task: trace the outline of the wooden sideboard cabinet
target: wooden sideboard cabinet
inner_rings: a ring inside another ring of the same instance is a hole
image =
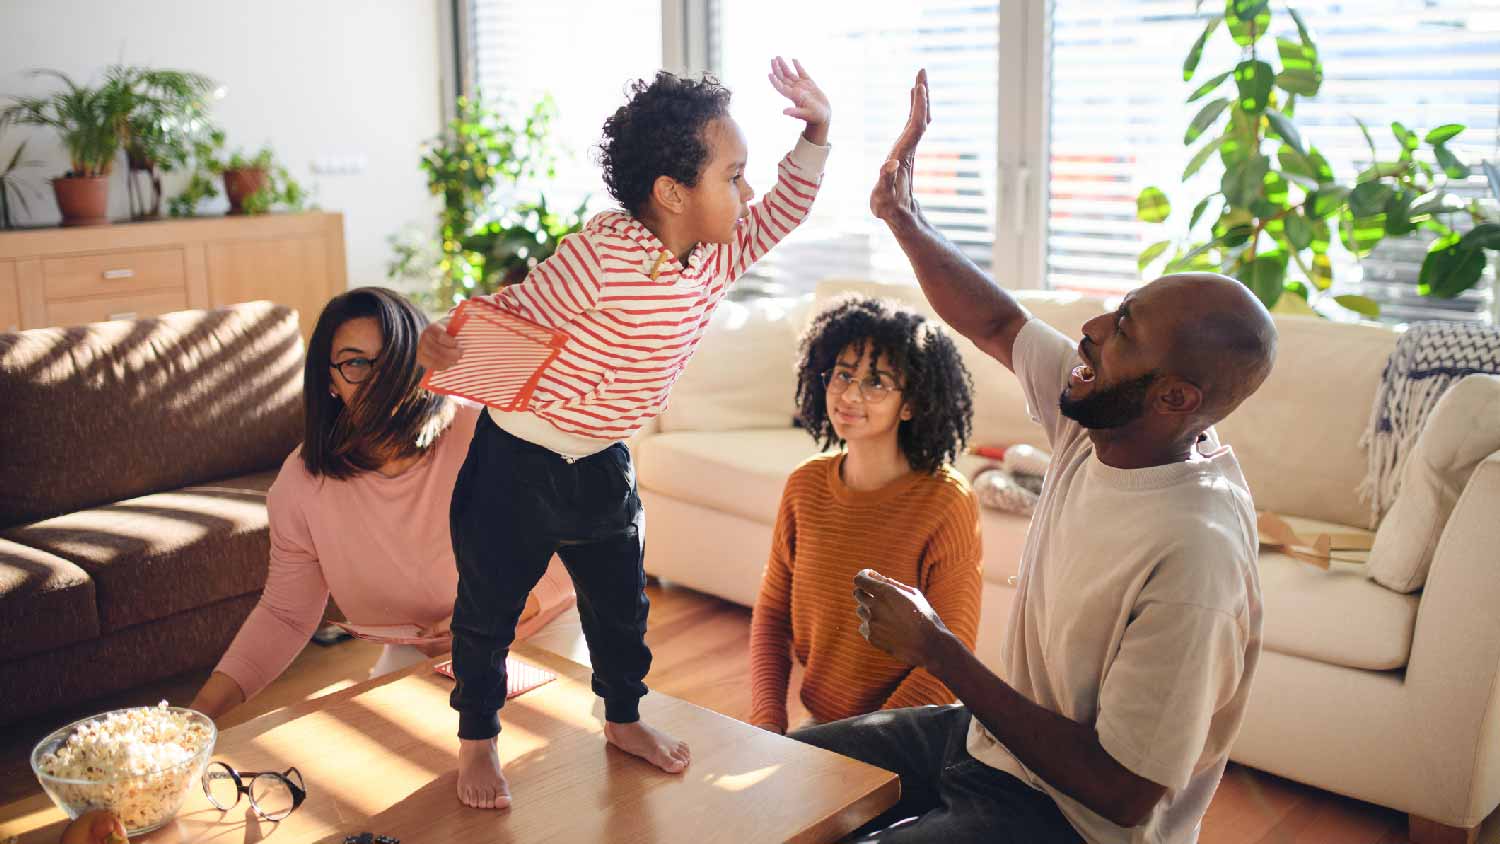
[[[177,310],[214,307],[264,298],[297,309],[304,340],[308,339],[324,303],[347,287],[342,214],[312,212],[244,217],[199,218],[90,227],[42,229],[0,233],[0,331],[71,325],[114,319],[141,318]]]

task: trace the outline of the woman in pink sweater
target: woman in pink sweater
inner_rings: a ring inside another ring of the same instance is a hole
[[[311,339],[304,374],[305,442],[286,459],[268,495],[271,545],[269,575],[261,599],[190,706],[215,718],[255,695],[284,671],[320,624],[330,593],[350,622],[369,624],[414,624],[444,641],[431,646],[387,645],[371,675],[389,672],[445,650],[458,582],[448,525],[451,494],[471,441],[480,410],[427,392],[420,387],[421,371],[416,365],[416,343],[428,319],[398,293],[374,287],[351,290],[331,300],[321,314]],[[534,632],[573,602],[571,579],[555,564],[532,593],[520,634]]]

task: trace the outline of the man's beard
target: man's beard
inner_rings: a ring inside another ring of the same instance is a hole
[[[1059,409],[1064,416],[1075,421],[1086,429],[1097,430],[1118,428],[1127,425],[1141,417],[1146,409],[1146,397],[1149,388],[1158,375],[1155,370],[1141,376],[1106,387],[1096,387],[1091,394],[1081,399],[1070,399],[1066,388],[1059,396]]]

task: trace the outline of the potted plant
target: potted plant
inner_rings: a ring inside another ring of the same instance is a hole
[[[200,74],[176,70],[114,65],[107,72],[107,84],[115,87],[125,113],[116,126],[128,165],[127,181],[132,217],[137,220],[160,217],[162,197],[161,172],[172,172],[208,155],[222,142],[223,134],[208,118],[208,108],[216,87],[212,79]],[[150,189],[140,189],[137,182],[143,175]]]
[[[277,162],[271,149],[268,145],[250,157],[237,150],[228,160],[215,165],[222,175],[225,192],[229,202],[231,215],[268,213],[274,206],[293,210],[300,210],[305,206],[306,190],[291,177],[286,168]]]
[[[21,171],[39,166],[39,161],[22,159],[26,146],[26,141],[22,141],[17,146],[6,165],[0,171],[0,230],[13,228],[15,224],[12,214],[13,205],[29,213],[28,195],[39,196],[40,192],[32,185],[22,178]],[[0,156],[0,161],[6,160]]]
[[[217,135],[210,148],[198,155],[200,165],[181,194],[169,202],[170,213],[174,216],[190,216],[195,214],[198,203],[217,195],[217,188],[211,176],[217,175],[221,181],[230,206],[229,215],[250,215],[267,213],[275,208],[298,211],[306,207],[309,193],[275,158],[269,145],[250,156],[238,150],[226,158],[221,157],[223,135]]]
[[[1320,151],[1294,124],[1297,99],[1316,97],[1324,79],[1318,48],[1303,18],[1292,8],[1285,9],[1296,32],[1275,39],[1274,50],[1263,45],[1273,18],[1269,0],[1225,0],[1223,14],[1211,17],[1183,63],[1183,80],[1193,81],[1206,43],[1223,28],[1241,51],[1239,62],[1195,86],[1187,102],[1206,101],[1186,129],[1184,145],[1199,145],[1182,175],[1184,184],[1208,164],[1221,173],[1216,190],[1195,204],[1182,237],[1147,245],[1138,259],[1142,273],[1162,260],[1165,271],[1214,270],[1233,276],[1249,287],[1267,307],[1276,307],[1286,292],[1326,314],[1340,307],[1368,316],[1378,316],[1377,303],[1360,295],[1334,295],[1330,247],[1337,243],[1357,258],[1365,258],[1383,239],[1416,236],[1432,241],[1417,284],[1420,294],[1451,298],[1478,283],[1486,264],[1486,250],[1500,248],[1500,226],[1478,202],[1463,203],[1447,192],[1448,185],[1469,177],[1470,170],[1447,145],[1466,127],[1449,123],[1420,134],[1395,121],[1390,125],[1399,152],[1383,161],[1365,124],[1360,121],[1372,158],[1352,181],[1340,181]],[[1150,223],[1164,223],[1172,211],[1166,192],[1152,185],[1138,195],[1138,219]]]
[[[51,180],[65,226],[108,224],[108,176],[119,148],[118,123],[125,118],[124,100],[116,86],[108,84],[95,88],[80,86],[59,71],[41,70],[32,72],[32,76],[53,76],[63,83],[64,89],[48,96],[15,98],[15,103],[0,114],[0,121],[53,128],[60,134],[69,155],[70,168],[66,174]]]
[[[443,200],[434,236],[407,230],[388,239],[396,255],[387,269],[390,279],[412,281],[429,288],[419,296],[434,310],[444,311],[468,296],[487,294],[524,278],[530,268],[553,253],[564,236],[581,229],[587,201],[567,213],[550,210],[545,195],[527,188],[533,180],[554,175],[555,155],[548,137],[555,108],[549,97],[538,102],[522,121],[506,122],[476,98],[459,97],[456,116],[444,133],[426,144],[419,164],[427,177],[430,192]],[[527,198],[506,202],[519,195]]]

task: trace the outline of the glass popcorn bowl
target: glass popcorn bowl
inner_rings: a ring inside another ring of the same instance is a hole
[[[131,837],[157,829],[175,817],[190,790],[197,787],[214,749],[218,732],[211,719],[196,710],[162,705],[155,707],[136,707],[113,710],[84,718],[57,729],[39,742],[30,756],[31,768],[47,794],[71,820],[93,809],[109,809],[119,817]]]

